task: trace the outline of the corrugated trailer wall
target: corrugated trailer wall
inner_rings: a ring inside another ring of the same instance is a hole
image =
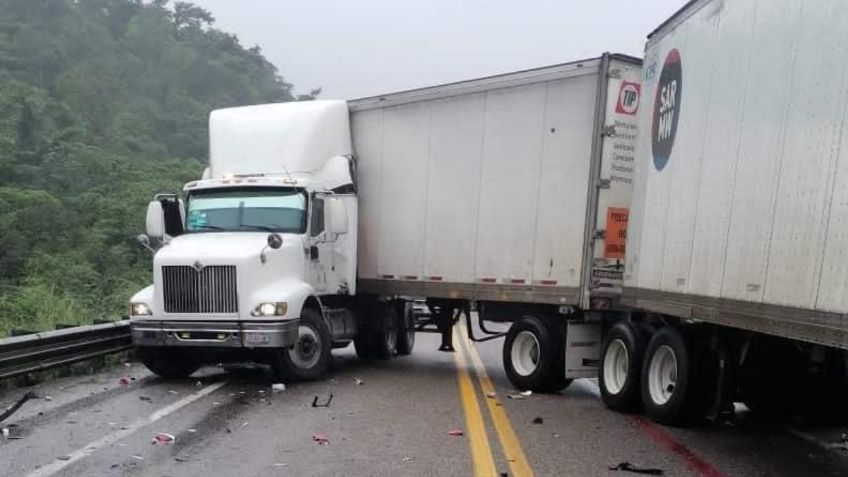
[[[532,74],[483,80],[481,84],[453,85],[423,91],[419,100],[402,94],[351,103],[354,146],[358,161],[360,211],[359,283],[378,281],[406,283],[407,288],[390,288],[396,292],[404,289],[438,296],[442,284],[463,284],[457,297],[463,297],[477,288],[498,285],[526,293],[532,286],[548,296],[540,301],[576,303],[580,282],[599,60],[538,70]]]
[[[837,0],[806,2],[798,0],[697,1],[649,40],[645,63],[645,99],[653,103],[641,116],[625,278],[627,301],[657,311],[670,311],[750,329],[830,345],[848,347],[848,288],[848,157],[846,107],[848,93],[848,2]]]

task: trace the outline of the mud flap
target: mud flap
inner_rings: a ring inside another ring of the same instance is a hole
[[[565,356],[565,375],[566,379],[585,378],[597,378],[600,362],[601,344],[601,323],[568,322],[567,326]]]

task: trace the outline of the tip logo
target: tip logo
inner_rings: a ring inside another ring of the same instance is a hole
[[[659,78],[654,105],[652,127],[652,148],[654,165],[659,172],[666,166],[672,151],[677,129],[681,106],[682,84],[682,76],[681,57],[678,49],[672,49],[667,56]]]
[[[616,108],[616,113],[630,115],[635,115],[638,110],[640,94],[640,87],[639,83],[627,82],[626,81],[622,83]]]

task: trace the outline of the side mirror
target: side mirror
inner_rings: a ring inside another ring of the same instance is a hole
[[[165,228],[163,208],[161,202],[154,200],[149,203],[148,206],[146,216],[146,233],[149,238],[162,240],[164,238]]]
[[[348,233],[348,217],[344,203],[341,199],[329,197],[325,201],[325,216],[327,221],[326,225],[326,229],[334,235],[342,235]]]

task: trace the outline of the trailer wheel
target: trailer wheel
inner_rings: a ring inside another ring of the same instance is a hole
[[[194,360],[181,350],[167,349],[151,349],[139,348],[137,354],[143,364],[152,372],[158,376],[168,379],[180,379],[188,377],[200,368],[201,364]]]
[[[645,348],[645,335],[639,327],[631,322],[619,321],[608,330],[604,338],[602,349],[602,361],[599,372],[599,385],[603,402],[608,408],[622,412],[633,412],[639,409],[641,402],[641,376],[642,364]]]
[[[707,395],[703,392],[705,383],[699,367],[705,365],[699,361],[694,343],[688,342],[678,329],[668,326],[659,330],[650,341],[646,350],[641,379],[641,392],[644,409],[651,419],[660,423],[675,426],[684,426],[702,418],[704,414]]]
[[[373,322],[374,326],[372,335],[372,339],[375,345],[375,355],[378,359],[387,360],[396,354],[398,345],[398,321],[395,307],[390,303],[379,303],[374,308]]]
[[[330,333],[327,325],[322,316],[314,309],[305,308],[302,312],[298,329],[298,339],[293,347],[276,351],[272,364],[275,374],[283,379],[297,381],[305,381],[316,380],[322,377],[329,367],[332,346]]]
[[[535,317],[525,316],[514,323],[507,332],[502,353],[504,366],[508,379],[517,389],[541,392],[556,392],[566,387],[572,381],[565,378],[564,371],[564,335],[556,326]]]
[[[415,318],[413,305],[410,301],[396,300],[397,322],[397,353],[400,355],[407,355],[411,354],[415,344]]]

